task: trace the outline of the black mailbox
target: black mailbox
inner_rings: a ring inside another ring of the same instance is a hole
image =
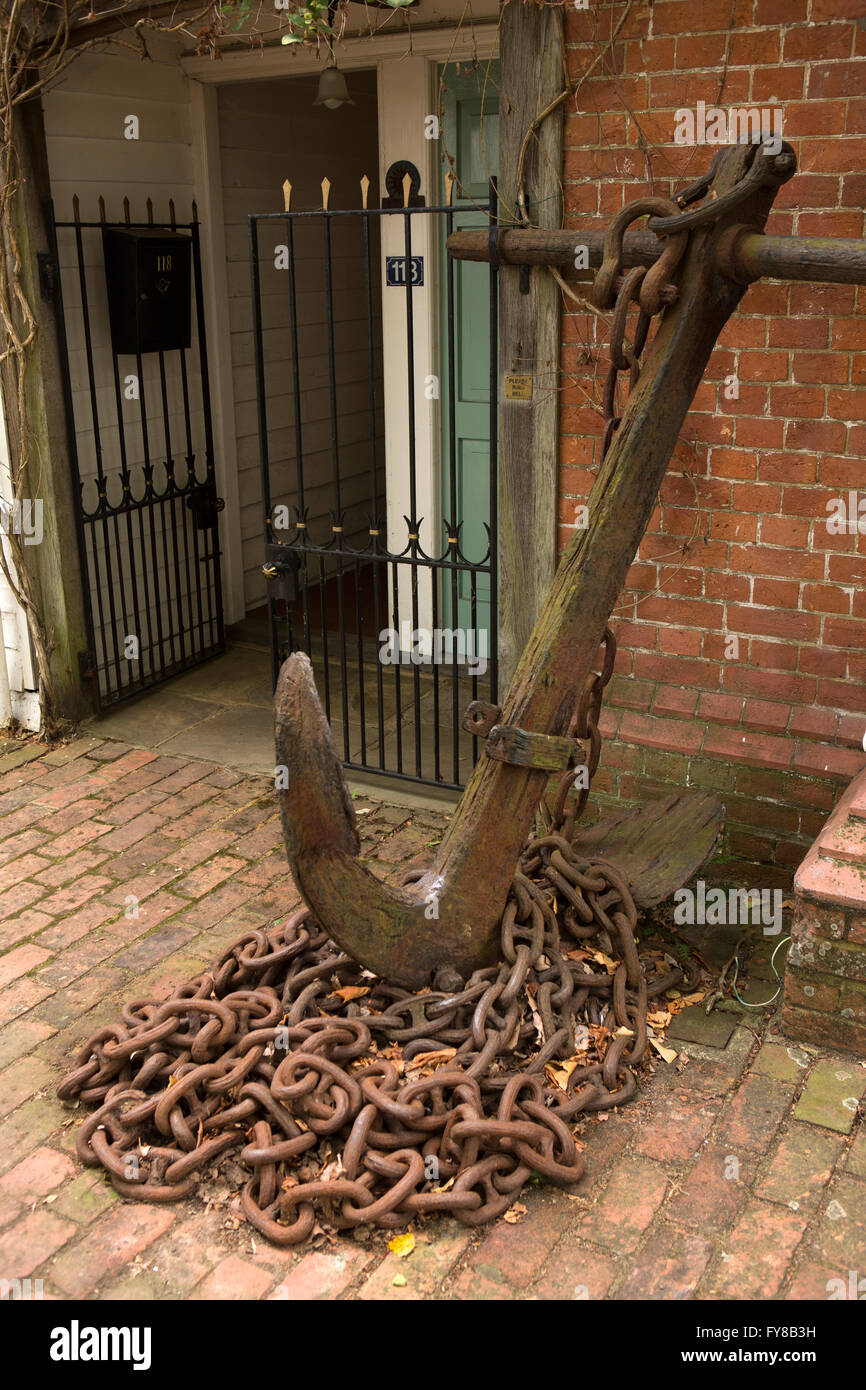
[[[115,354],[130,354],[188,348],[191,340],[191,238],[185,234],[161,229],[108,227],[103,229],[103,243],[112,343]]]

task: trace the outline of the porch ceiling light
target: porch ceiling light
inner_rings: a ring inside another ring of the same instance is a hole
[[[336,109],[345,104],[355,104],[350,97],[344,75],[337,67],[333,58],[321,74],[319,82],[317,95],[313,103],[314,106],[323,105],[329,109]]]

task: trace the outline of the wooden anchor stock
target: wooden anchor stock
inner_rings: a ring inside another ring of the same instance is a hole
[[[866,240],[766,235],[736,219],[716,248],[717,267],[727,276],[747,285],[762,277],[799,281],[866,284]],[[554,266],[569,273],[566,278],[577,280],[592,278],[590,271],[602,265],[605,229],[555,230],[504,228],[497,238],[497,255],[502,262],[515,265]],[[651,266],[659,256],[663,242],[651,231],[631,228],[624,236],[622,265],[626,269],[636,265]],[[451,234],[447,241],[448,252],[457,260],[489,261],[489,231],[463,230]],[[586,247],[588,267],[586,271],[575,270],[575,257],[578,246]]]
[[[289,773],[279,799],[290,868],[303,898],[340,947],[377,974],[408,988],[423,986],[443,966],[465,976],[497,959],[501,916],[524,842],[532,828],[549,773],[484,755],[479,760],[430,869],[419,880],[400,889],[386,885],[361,864],[354,811],[305,653],[293,653],[282,666],[275,698],[277,760]],[[582,689],[596,661],[604,630],[643,536],[680,431],[721,330],[739,302],[766,250],[755,250],[779,183],[794,173],[791,159],[774,186],[758,188],[713,224],[693,229],[678,269],[676,301],[665,309],[647,358],[590,494],[587,529],[576,532],[560,563],[546,601],[503,701],[500,723],[539,734],[566,737]],[[589,243],[591,263],[601,264],[601,234],[505,231],[497,247],[502,259],[549,264],[552,237],[573,265],[575,243]],[[806,240],[813,250],[786,250],[786,262],[804,272],[796,278],[862,278],[866,283],[866,242],[842,256],[845,274],[830,276],[832,243]],[[745,177],[752,152],[747,146],[731,146],[716,163],[711,190],[719,197]],[[652,234],[632,232],[625,237],[625,265],[651,263],[660,241]],[[488,233],[457,232],[448,242],[455,254],[489,256]],[[766,243],[799,242],[798,238],[766,238]]]

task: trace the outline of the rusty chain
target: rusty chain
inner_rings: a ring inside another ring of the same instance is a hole
[[[636,266],[623,273],[623,241],[626,228],[639,217],[679,214],[679,204],[661,197],[647,197],[630,202],[613,218],[605,237],[602,263],[593,282],[592,301],[598,309],[613,309],[609,341],[610,364],[603,387],[603,427],[601,461],[605,459],[622,417],[617,412],[617,396],[620,373],[629,373],[629,393],[633,390],[640,376],[641,356],[646,345],[651,319],[662,310],[662,291],[669,283],[685,251],[687,232],[668,234],[663,252],[651,268]],[[569,728],[569,736],[588,742],[586,766],[571,769],[561,777],[552,808],[553,826],[568,839],[587,802],[591,783],[600,759],[601,737],[598,727],[603,692],[613,675],[617,644],[609,624],[603,635],[604,655],[601,673],[591,672]],[[627,315],[634,304],[639,308],[633,342],[626,338]],[[568,795],[576,784],[581,783],[576,801]]]
[[[75,1135],[78,1155],[87,1165],[104,1167],[120,1195],[156,1203],[180,1201],[193,1192],[197,1176],[232,1150],[250,1175],[239,1197],[243,1214],[269,1241],[285,1246],[305,1241],[321,1218],[337,1230],[367,1223],[390,1228],[440,1210],[473,1227],[504,1213],[534,1173],[559,1186],[578,1182],[584,1167],[572,1127],[580,1116],[626,1103],[637,1091],[634,1070],[646,1050],[648,1001],[684,982],[684,972],[657,944],[639,954],[634,934],[637,913],[628,885],[612,864],[580,855],[560,827],[528,840],[501,922],[501,963],[462,980],[452,971],[440,971],[430,990],[411,993],[372,976],[333,944],[305,906],[282,924],[244,934],[220,958],[213,971],[179,986],[167,1001],[135,1001],[122,1008],[122,1020],[94,1033],[57,1091],[62,1100],[96,1106]],[[587,721],[593,725],[601,691],[597,683],[586,697]]]

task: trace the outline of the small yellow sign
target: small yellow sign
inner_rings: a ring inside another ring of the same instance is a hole
[[[505,396],[507,400],[531,401],[533,379],[531,375],[505,374]]]

